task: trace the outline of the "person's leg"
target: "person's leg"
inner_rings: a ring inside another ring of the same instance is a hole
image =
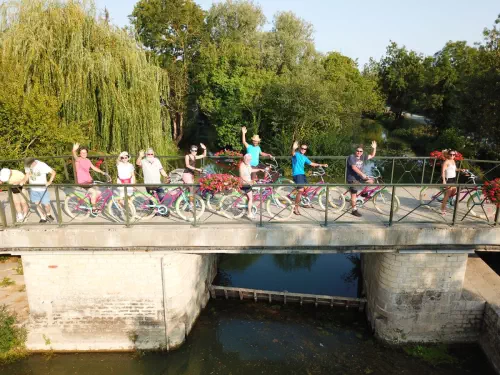
[[[53,220],[54,220],[54,218],[52,214],[52,211],[50,203],[50,195],[48,189],[43,196],[41,202],[44,208],[48,219]]]
[[[182,178],[184,183],[187,184],[193,184],[194,182],[194,175],[190,173],[183,173],[183,177]],[[189,193],[190,191],[189,200],[191,207],[194,203],[194,194],[195,192],[194,187],[189,187]]]
[[[13,193],[13,202],[15,207],[16,213],[16,221],[19,222],[23,220],[23,213],[21,205],[21,199],[22,199],[19,193]]]
[[[357,200],[358,190],[353,186],[352,185],[349,189],[351,194],[351,199],[352,215],[359,217],[362,216],[359,212],[357,206]],[[353,183],[357,183],[355,182],[350,182]]]
[[[251,217],[253,216],[252,212],[253,198],[253,193],[251,189],[250,191],[246,193],[246,195],[248,199],[248,216]]]
[[[456,191],[456,188],[452,187],[454,188],[447,188],[445,192],[443,200],[441,204],[441,214],[444,215],[446,214],[446,205],[448,200],[450,196],[454,195]]]
[[[300,214],[299,209],[299,207],[302,195],[304,191],[304,188],[299,188],[301,189],[297,189],[296,197],[295,200],[294,213],[299,214]]]
[[[39,221],[43,222],[46,222],[47,218],[46,217],[45,211],[43,210],[41,201],[43,192],[31,190],[30,194],[30,198],[31,202],[35,205],[37,213],[39,214],[41,220]]]

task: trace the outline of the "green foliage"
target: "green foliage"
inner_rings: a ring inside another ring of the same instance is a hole
[[[450,364],[455,364],[457,361],[457,359],[448,353],[447,345],[430,345],[426,346],[422,345],[415,345],[411,346],[404,347],[404,351],[411,356],[419,358],[430,364],[435,366],[439,365]]]
[[[7,277],[4,277],[0,283],[0,287],[4,288],[15,284],[15,281]]]
[[[17,260],[17,267],[15,269],[17,275],[24,275],[24,272],[22,260],[23,259],[19,258]]]
[[[14,361],[28,355],[24,347],[27,333],[25,329],[21,327],[18,327],[17,322],[16,315],[8,311],[6,305],[0,305],[0,364]]]
[[[168,120],[161,111],[160,97],[166,97],[169,90],[168,78],[163,71],[149,62],[144,51],[138,48],[136,40],[125,31],[111,26],[105,18],[97,17],[92,3],[73,0],[62,3],[56,0],[19,0],[1,5],[1,26],[4,31],[0,36],[1,53],[0,58],[0,83],[7,88],[1,97],[0,110],[3,134],[1,138],[11,143],[7,149],[0,147],[0,153],[7,155],[26,156],[35,153],[54,154],[72,141],[90,141],[91,147],[108,152],[115,152],[127,149],[133,151],[150,146],[163,154],[174,151],[170,134],[163,129],[162,121]],[[48,152],[50,148],[49,136],[52,141],[52,149]]]

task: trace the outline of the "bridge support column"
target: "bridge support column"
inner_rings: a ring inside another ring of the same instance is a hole
[[[362,255],[362,265],[365,291],[367,295],[367,316],[377,337],[388,342],[464,342],[477,341],[480,332],[485,301],[463,292],[463,287],[468,254],[438,254],[434,253],[416,254],[403,254],[371,253]]]
[[[34,253],[22,256],[30,313],[30,320],[27,347],[32,350],[122,350],[163,348],[172,349],[183,343],[200,312],[209,299],[208,287],[216,273],[216,255],[170,254],[139,252],[110,252],[70,253]]]

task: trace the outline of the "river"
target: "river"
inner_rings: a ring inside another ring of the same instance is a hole
[[[325,307],[295,306],[235,301],[211,300],[200,316],[185,344],[178,350],[168,353],[114,353],[33,355],[21,361],[0,368],[1,375],[106,375],[111,374],[132,375],[279,374],[406,374],[411,375],[436,374],[495,374],[477,345],[386,347],[373,338],[362,312]],[[226,255],[221,258],[219,275],[215,283],[244,287],[307,293],[325,294],[354,297],[358,295],[359,260],[356,256],[334,255]]]

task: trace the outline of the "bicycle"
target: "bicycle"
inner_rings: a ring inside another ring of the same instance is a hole
[[[262,194],[259,187],[252,186],[253,202],[258,203],[260,208],[265,201],[266,210],[273,220],[279,221],[286,220],[292,215],[293,209],[293,203],[285,196],[283,196],[273,190],[273,188],[269,187],[262,188]],[[237,219],[242,217],[248,210],[248,199],[245,192],[239,191],[234,191],[232,194],[223,196],[221,203],[221,210],[224,216],[230,219]],[[252,213],[255,217],[257,213],[257,206],[253,204]]]
[[[466,205],[467,205],[467,211],[475,217],[485,218],[487,220],[493,220],[496,212],[496,205],[493,203],[483,195],[482,190],[479,186],[475,186],[472,188],[465,188],[460,191],[459,202],[463,201],[468,197]],[[446,187],[423,187],[420,192],[420,203],[429,209],[439,209],[442,203],[446,191]],[[479,178],[469,170],[465,169],[462,173],[468,178],[465,184],[477,185],[476,180]],[[449,197],[447,204],[452,207],[454,206],[457,198],[457,193]],[[481,206],[481,210],[473,210],[477,206]],[[435,208],[430,205],[436,202],[437,208]]]
[[[392,196],[392,192],[385,187],[380,185],[383,184],[381,173],[377,167],[373,167],[372,170],[373,176],[367,176],[369,179],[374,179],[374,184],[364,186],[361,192],[357,193],[356,202],[356,207],[363,207],[367,202],[371,200],[377,212],[386,215],[390,215]],[[394,202],[393,213],[397,212],[400,206],[400,199],[394,194]],[[342,195],[346,196],[349,192],[348,190]]]
[[[87,191],[83,192],[75,191],[67,195],[64,201],[64,208],[67,215],[71,218],[77,220],[83,220],[91,216],[94,218],[103,213],[105,210],[111,219],[120,222],[126,222],[126,213],[122,203],[121,203],[125,198],[118,197],[113,191],[112,187],[107,186],[103,192],[98,195],[95,207],[92,206],[91,201],[91,194]],[[129,200],[128,211],[129,218],[133,218],[135,215],[135,210],[133,205]],[[91,185],[96,186],[103,183],[95,180]]]
[[[325,184],[324,177],[326,173],[323,167],[319,167],[310,174],[314,177],[319,177],[321,180],[314,186],[306,186],[302,194],[300,205],[307,208],[312,206],[313,200],[317,200],[318,204],[323,211],[326,206],[326,186],[320,186]],[[329,187],[328,190],[328,201],[334,212],[340,212],[345,206],[345,198],[342,192],[336,188]],[[276,189],[281,194],[286,196],[293,202],[295,202],[297,190],[297,188],[290,186],[281,186]]]

